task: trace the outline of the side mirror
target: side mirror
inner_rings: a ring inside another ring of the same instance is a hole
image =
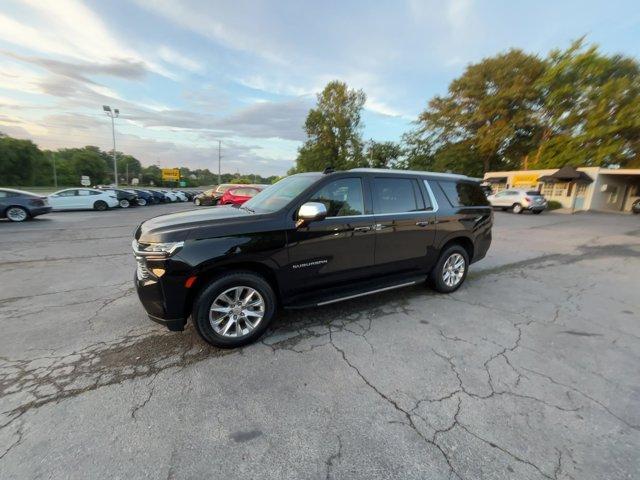
[[[323,220],[327,216],[327,212],[326,207],[323,203],[315,202],[307,202],[300,206],[297,216],[297,226],[301,226],[301,225],[315,221]]]

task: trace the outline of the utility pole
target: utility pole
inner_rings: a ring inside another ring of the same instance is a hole
[[[222,184],[221,183],[221,142],[219,139],[218,141],[219,146],[218,151],[218,185]]]
[[[118,186],[117,167],[116,147],[115,136],[115,123],[114,119],[119,116],[119,109],[111,110],[110,106],[106,105],[103,105],[103,109],[106,114],[111,118],[112,126],[113,148],[113,153],[114,175],[114,183],[116,187]]]
[[[53,165],[54,188],[58,188],[57,176],[56,165],[56,157],[54,152],[51,152],[51,156]]]

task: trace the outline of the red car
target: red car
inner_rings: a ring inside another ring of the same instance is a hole
[[[228,190],[224,193],[219,202],[219,205],[241,205],[260,192],[262,189],[261,187],[253,186],[241,186],[239,187],[235,187]]]

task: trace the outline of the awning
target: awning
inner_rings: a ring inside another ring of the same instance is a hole
[[[486,182],[494,184],[505,183],[507,183],[508,177],[490,177],[483,180]]]
[[[586,183],[590,183],[594,181],[589,175],[584,172],[576,170],[573,166],[564,166],[551,175],[541,176],[538,181],[548,183],[567,182]]]

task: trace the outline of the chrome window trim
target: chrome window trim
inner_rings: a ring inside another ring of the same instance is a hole
[[[423,182],[427,190],[432,205],[432,209],[431,212],[434,213],[438,211],[439,210],[439,206],[432,189],[429,183],[429,179],[423,179]]]

